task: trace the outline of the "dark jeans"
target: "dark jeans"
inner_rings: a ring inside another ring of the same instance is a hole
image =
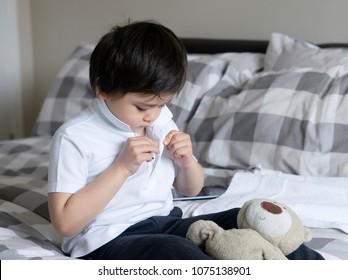
[[[128,260],[183,260],[188,259],[193,260],[212,259],[199,247],[193,244],[190,240],[186,239],[186,234],[189,227],[192,223],[200,219],[213,221],[221,227],[225,229],[237,228],[236,219],[239,209],[237,208],[218,213],[209,214],[186,218],[182,218],[182,209],[175,207],[168,216],[155,216],[134,225],[130,227],[120,235],[106,244],[85,256],[81,259],[110,260],[115,260],[119,259]],[[295,251],[286,257],[290,259],[297,260],[323,260],[322,256],[304,245],[302,245]]]

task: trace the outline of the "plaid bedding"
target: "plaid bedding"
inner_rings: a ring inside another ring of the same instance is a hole
[[[200,162],[205,166],[229,169],[244,169],[252,165],[260,165],[267,169],[279,170],[286,173],[316,176],[348,176],[348,163],[347,159],[348,143],[345,139],[348,132],[348,122],[346,116],[346,109],[348,105],[348,74],[339,67],[334,67],[329,69],[311,69],[301,68],[278,72],[262,72],[250,79],[239,92],[231,91],[211,91],[204,95],[201,102],[187,127],[187,132],[192,136],[194,152]]]
[[[49,221],[47,201],[47,189],[48,155],[51,137],[33,137],[27,138],[0,142],[0,259],[63,259],[67,258],[60,248],[60,238],[53,228]]]
[[[326,259],[335,259],[348,260],[348,235],[340,231],[333,229],[325,229],[311,228],[312,235],[313,237],[311,241],[306,244],[309,247],[320,252]]]
[[[78,113],[89,105],[94,95],[89,85],[89,58],[95,46],[83,43],[72,53],[72,54],[62,68],[53,82],[45,99],[38,118],[35,123],[33,130],[33,136],[52,136],[57,129],[67,120]]]
[[[48,162],[50,141],[51,137],[33,137],[24,139],[5,141],[0,142],[0,199],[12,202],[33,212],[49,221],[49,216],[47,202],[47,184]]]
[[[60,249],[59,244],[59,238],[54,231],[50,223],[46,220],[26,209],[16,204],[0,199],[0,259],[9,259],[13,260],[20,259],[68,259]]]

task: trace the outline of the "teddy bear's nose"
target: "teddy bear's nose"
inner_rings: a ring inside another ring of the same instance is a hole
[[[261,203],[261,207],[267,211],[273,214],[281,214],[282,212],[282,208],[270,202],[264,201]]]

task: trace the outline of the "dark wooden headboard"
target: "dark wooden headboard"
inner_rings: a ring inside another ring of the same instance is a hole
[[[265,53],[268,45],[268,41],[264,40],[245,40],[223,39],[215,39],[193,38],[182,38],[182,40],[185,45],[187,49],[188,53],[203,53],[210,54],[228,52],[252,52]],[[348,43],[325,43],[317,45],[323,48],[348,48]]]
[[[240,40],[206,39],[184,38],[182,40],[185,45],[187,49],[188,53],[206,53],[210,54],[228,52],[253,52],[264,53],[266,50],[269,41],[249,40]]]

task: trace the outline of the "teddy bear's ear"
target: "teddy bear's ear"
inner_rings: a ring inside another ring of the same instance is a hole
[[[309,228],[304,227],[304,242],[309,242],[312,238],[312,234]]]
[[[249,226],[246,220],[246,212],[250,205],[256,201],[258,199],[253,199],[246,201],[243,205],[239,211],[237,215],[237,222],[238,228],[249,228]]]

